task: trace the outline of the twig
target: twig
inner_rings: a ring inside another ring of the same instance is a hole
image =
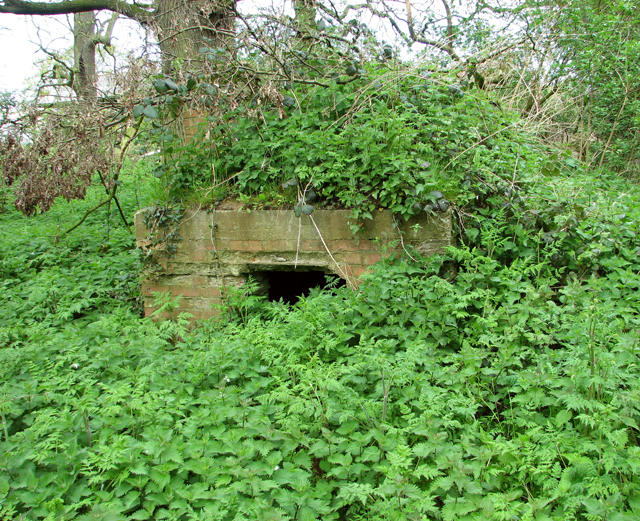
[[[301,230],[301,224],[302,220],[298,218],[298,235],[296,249],[296,254],[294,266],[294,270],[295,268],[296,270],[298,261],[300,244]]]
[[[298,259],[299,255],[300,240],[301,234],[301,217],[298,220],[299,227],[298,225],[298,235],[296,247],[296,256],[295,260],[294,269],[297,268]],[[313,178],[313,175],[305,187],[301,195],[298,187],[298,196],[300,201],[305,202],[306,194],[311,183]]]
[[[383,395],[383,408],[381,422],[383,424],[385,423],[386,419],[388,400],[389,393],[390,389],[390,385],[389,387],[386,386],[384,374],[384,370],[382,370],[381,377],[382,375]]]
[[[103,206],[113,199],[114,195],[115,194],[111,194],[108,198],[101,202],[97,205],[87,211],[81,219],[73,226],[64,232],[63,235],[66,235],[70,233],[80,226],[86,219],[89,215],[96,211]]]
[[[393,215],[393,220],[396,228],[399,234],[402,247],[404,251],[410,259],[411,258],[414,262],[418,262],[417,261],[408,251],[405,246],[403,238],[403,232],[400,230],[399,225],[396,219],[395,215]]]
[[[348,275],[342,270],[333,256],[330,251],[326,243],[323,238],[319,229],[315,221],[310,214],[309,217],[315,228],[325,248],[331,259],[335,265],[337,270],[340,274],[347,282],[351,284]]]

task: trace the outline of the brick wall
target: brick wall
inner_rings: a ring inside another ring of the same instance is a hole
[[[221,294],[229,287],[242,285],[253,272],[273,270],[318,269],[341,276],[352,287],[357,287],[361,275],[384,255],[403,252],[398,229],[402,232],[404,244],[410,244],[423,254],[432,254],[451,244],[451,215],[447,213],[431,217],[424,215],[399,224],[396,229],[392,214],[387,211],[375,212],[373,220],[365,220],[363,230],[355,235],[351,232],[348,210],[317,210],[310,216],[295,217],[293,211],[207,211],[187,212],[181,222],[178,230],[180,238],[174,255],[169,255],[163,250],[167,245],[161,241],[153,247],[153,240],[167,235],[172,229],[149,230],[144,223],[145,209],[136,213],[136,236],[139,246],[148,254],[149,266],[145,271],[142,286],[146,312],[149,317],[154,310],[152,293],[157,292],[170,292],[172,296],[182,295],[178,311],[189,311],[197,319],[211,318],[217,312],[211,305],[220,303]]]
[[[201,125],[205,123],[205,119],[203,113],[199,111],[187,110],[185,109],[182,114],[184,124],[185,138],[188,144],[198,133]]]

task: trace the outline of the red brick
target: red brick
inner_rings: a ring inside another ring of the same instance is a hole
[[[201,289],[199,288],[183,287],[175,286],[169,288],[173,297],[180,295],[184,297],[199,297],[201,293]]]
[[[262,250],[265,251],[277,252],[284,251],[295,251],[296,247],[295,241],[277,240],[267,240],[262,242]]]
[[[262,251],[262,241],[256,241],[250,240],[252,241],[230,241],[229,245],[229,249],[233,250],[246,251]]]
[[[344,261],[348,263],[353,265],[356,264],[358,265],[362,263],[361,253],[345,253],[343,256]]]
[[[368,255],[368,260],[369,264],[374,264],[379,261],[380,261],[381,257],[380,254],[376,253],[373,253]]]
[[[203,286],[207,285],[209,279],[205,276],[199,275],[193,275],[191,278],[191,284],[194,286]]]
[[[229,250],[230,248],[230,241],[226,239],[218,239],[214,238],[214,243],[215,244],[211,245],[210,250],[220,251],[221,250]]]
[[[150,296],[154,293],[156,292],[160,292],[165,293],[169,291],[169,287],[165,285],[150,286],[144,285],[142,287],[142,294],[145,296]]]
[[[193,244],[193,250],[196,251],[201,251],[208,252],[214,249],[214,248],[213,244],[211,240],[200,240],[198,241],[194,241]]]
[[[220,288],[216,287],[205,287],[201,288],[201,296],[205,298],[219,297],[221,294]]]
[[[368,271],[368,268],[363,266],[352,266],[352,272],[354,277],[359,277]]]
[[[189,259],[194,262],[205,262],[208,260],[209,254],[208,252],[202,251],[192,251],[189,255]]]
[[[326,250],[321,240],[304,240],[300,242],[300,251],[314,252],[321,251],[326,251]]]
[[[355,240],[343,239],[341,240],[337,240],[333,241],[333,248],[337,251],[355,252],[360,250],[359,246]]]
[[[162,313],[159,315],[152,316],[155,311],[154,307],[149,309],[145,310],[145,316],[148,318],[152,318],[154,322],[158,322],[160,320],[170,320],[173,318],[171,314],[167,312]]]

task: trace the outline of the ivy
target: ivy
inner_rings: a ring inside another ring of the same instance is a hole
[[[207,117],[199,135],[186,145],[178,142],[172,131],[155,121],[150,132],[164,152],[164,161],[157,171],[165,186],[168,199],[188,200],[200,189],[227,181],[240,196],[263,195],[282,203],[276,194],[292,186],[292,180],[314,189],[322,206],[351,209],[354,219],[370,218],[374,209],[385,208],[406,218],[421,212],[431,202],[430,193],[439,192],[460,205],[467,205],[474,197],[465,181],[493,182],[495,178],[512,178],[513,164],[525,159],[525,147],[517,144],[525,141],[516,130],[517,120],[512,114],[502,111],[487,93],[468,85],[463,89],[446,76],[434,77],[416,69],[393,73],[380,66],[372,65],[365,76],[347,84],[333,83],[328,87],[296,86],[295,93],[298,102],[281,106],[272,99],[234,101],[234,107],[217,117]],[[533,167],[544,157],[536,148],[528,145],[533,162],[521,162],[523,170]],[[168,114],[173,110],[168,103],[166,110]],[[298,200],[292,195],[292,205]]]

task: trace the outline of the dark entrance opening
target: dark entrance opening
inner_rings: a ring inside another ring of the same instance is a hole
[[[293,304],[297,302],[300,297],[309,295],[310,291],[314,288],[323,289],[330,285],[333,287],[340,287],[345,285],[345,281],[336,275],[328,274],[323,271],[317,270],[299,271],[297,270],[293,271],[269,271],[253,272],[252,276],[262,284],[263,290],[267,292],[269,301],[280,301],[281,299],[286,303]]]

